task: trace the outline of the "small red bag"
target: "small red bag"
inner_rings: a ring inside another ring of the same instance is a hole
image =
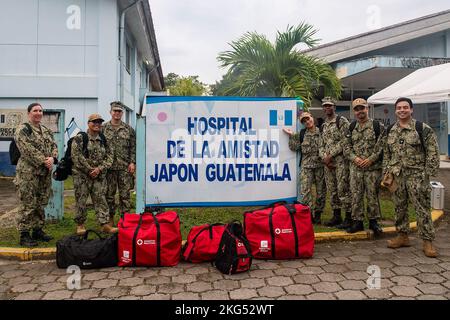
[[[154,215],[150,213],[136,214],[125,213],[118,223],[119,232],[118,235],[118,266],[122,267],[129,266],[174,266],[179,263],[181,250],[181,242],[180,221],[176,212],[172,211],[168,211]]]
[[[300,203],[288,204],[285,202],[280,202],[257,210],[244,213],[244,233],[250,244],[252,255],[258,259],[284,259],[309,258],[313,256],[314,248],[314,232],[311,219],[311,215],[309,207]]]
[[[220,223],[214,224],[206,224],[199,226],[194,226],[190,231],[186,242],[183,248],[183,260],[194,263],[209,262],[214,261],[216,256],[223,233],[225,229],[225,225]]]

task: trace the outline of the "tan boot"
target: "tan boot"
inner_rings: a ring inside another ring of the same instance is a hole
[[[108,224],[103,224],[102,227],[101,231],[107,233],[116,233],[118,232],[118,228],[112,227],[111,224],[107,223]]]
[[[397,236],[397,237],[391,240],[388,240],[388,246],[386,247],[394,249],[402,247],[409,247],[410,245],[409,239],[407,234],[405,233],[400,232]]]
[[[424,254],[428,257],[432,258],[436,258],[438,255],[438,254],[436,250],[433,246],[431,241],[427,240],[424,240],[423,244],[423,248]]]
[[[82,224],[78,225],[77,224],[76,233],[78,235],[82,235],[86,233],[86,230],[84,225]]]

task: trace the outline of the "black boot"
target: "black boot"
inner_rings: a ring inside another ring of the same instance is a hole
[[[363,221],[361,221],[353,220],[351,226],[345,230],[349,233],[354,233],[359,231],[363,231],[364,229]]]
[[[333,218],[329,221],[325,223],[325,226],[331,227],[339,225],[342,223],[341,212],[341,210],[339,209],[334,209],[333,212]]]
[[[49,235],[48,235],[41,229],[33,229],[32,235],[32,239],[34,240],[48,242],[54,239],[53,238],[53,237]]]
[[[343,223],[337,226],[336,227],[336,228],[341,229],[346,229],[351,227],[352,223],[351,212],[346,212],[345,218]]]
[[[321,224],[321,217],[322,211],[317,211],[314,213],[314,217],[312,221],[313,223],[314,224]]]
[[[369,229],[373,231],[375,237],[379,237],[383,232],[382,228],[378,225],[378,223],[376,219],[370,219],[369,222]]]
[[[34,247],[38,245],[38,243],[30,237],[30,235],[28,231],[22,231],[20,235],[20,240],[19,244],[22,246],[29,247]]]

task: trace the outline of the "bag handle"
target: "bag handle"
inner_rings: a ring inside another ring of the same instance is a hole
[[[217,226],[223,226],[226,224],[222,223],[214,223],[212,224],[211,224],[207,227],[210,228]]]
[[[83,239],[86,240],[88,239],[88,235],[91,233],[94,233],[98,238],[102,240],[104,239],[97,231],[90,229],[88,229],[83,236]]]
[[[249,213],[253,213],[254,211],[258,211],[267,209],[272,208],[279,206],[288,204],[288,202],[284,200],[282,200],[280,201],[274,202],[264,207],[257,209],[249,211],[245,211],[244,214]]]
[[[278,201],[270,204],[260,209],[257,210],[262,210],[270,208],[272,208],[283,205],[286,205],[288,202],[284,200],[280,200],[282,201]]]
[[[285,204],[284,206],[287,210],[290,215],[292,215],[296,213],[296,211],[295,204]]]

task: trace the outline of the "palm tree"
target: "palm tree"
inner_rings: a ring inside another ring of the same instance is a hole
[[[228,95],[255,96],[283,96],[300,97],[308,108],[314,95],[318,93],[320,86],[324,87],[325,95],[339,98],[341,91],[341,84],[334,71],[329,65],[317,58],[306,55],[294,47],[302,43],[310,48],[318,44],[319,39],[313,38],[317,31],[310,24],[302,23],[296,27],[288,26],[285,32],[278,32],[274,45],[263,35],[253,32],[249,32],[236,41],[231,42],[232,50],[219,53],[218,60],[222,67],[229,67],[227,74],[224,78],[232,79],[235,81],[228,81],[224,92]]]

